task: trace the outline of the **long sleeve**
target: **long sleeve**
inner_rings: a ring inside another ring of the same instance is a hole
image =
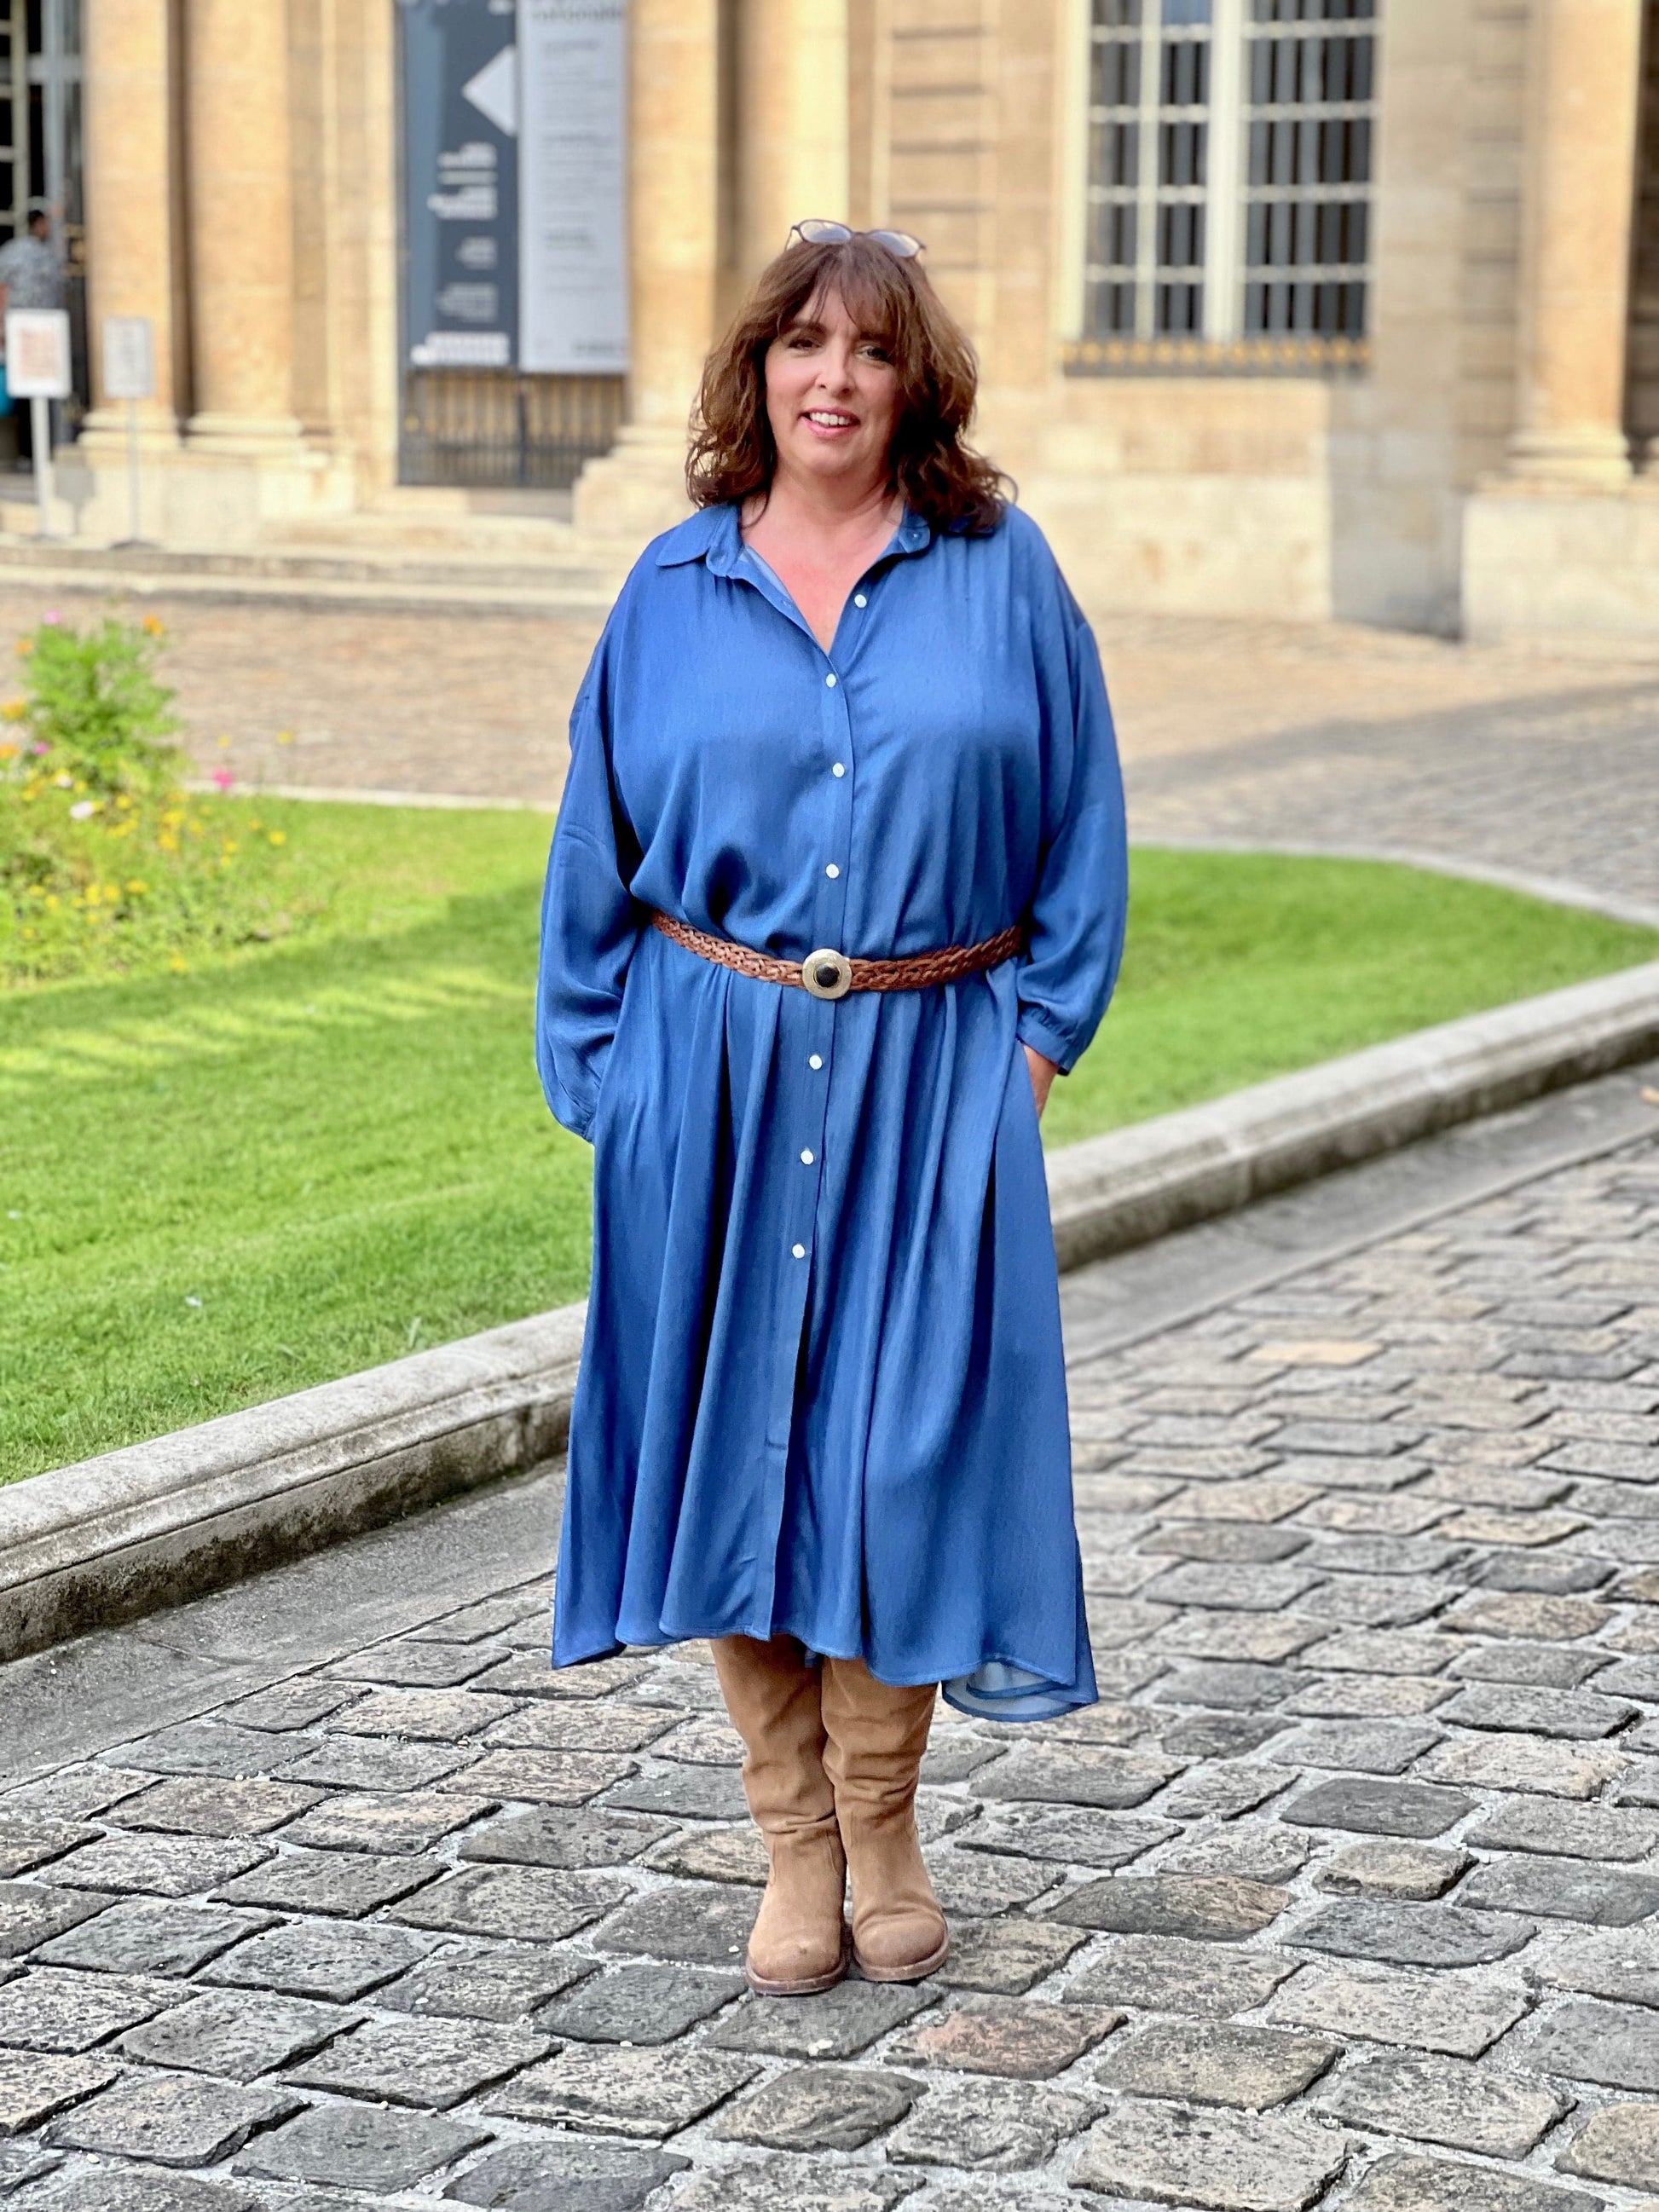
[[[1127,865],[1123,794],[1112,720],[1095,641],[1087,623],[1055,574],[1060,602],[1054,611],[1064,649],[1041,652],[1047,727],[1044,849],[1030,909],[1028,956],[1020,970],[1018,1037],[1068,1073],[1094,1036],[1110,998],[1121,957],[1127,906]]]
[[[556,823],[543,903],[536,1038],[538,1067],[550,1110],[560,1121],[585,1139],[590,1135],[604,1070],[616,1031],[628,969],[637,942],[643,911],[631,896],[626,878],[638,854],[615,800],[607,750],[608,640],[602,640],[572,712],[570,768]]]

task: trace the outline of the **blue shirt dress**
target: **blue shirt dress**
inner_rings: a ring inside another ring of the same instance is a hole
[[[1122,799],[1111,720],[1094,640],[1036,525],[1015,509],[987,537],[939,532],[909,514],[848,600],[827,653],[725,505],[700,512],[648,547],[618,597],[579,695],[544,897],[537,1057],[552,1113],[594,1146],[594,1265],[573,1419],[555,1612],[556,1665],[696,1636],[788,1634],[899,1686],[937,1681],[963,1710],[1038,1718],[1095,1698],[1074,1522],[1057,1279],[1036,1114],[1021,1041],[1069,1069],[1102,1019],[1119,961],[1127,892]],[[828,1000],[711,964],[647,926],[652,908],[756,950],[798,960],[818,947],[883,959],[976,943],[1023,921],[1028,950],[994,970],[939,987]]]

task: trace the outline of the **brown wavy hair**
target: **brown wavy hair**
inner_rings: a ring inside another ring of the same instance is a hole
[[[837,293],[861,331],[881,341],[896,370],[900,397],[890,457],[891,483],[915,514],[938,529],[976,535],[994,531],[1015,487],[1005,474],[964,441],[977,394],[977,362],[970,343],[944,307],[916,260],[902,260],[866,237],[836,243],[793,242],[763,271],[735,320],[705,364],[687,465],[688,491],[697,507],[743,500],[769,491],[778,459],[765,402],[765,357],[769,346],[819,295]]]

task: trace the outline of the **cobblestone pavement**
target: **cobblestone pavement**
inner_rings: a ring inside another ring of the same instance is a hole
[[[1073,1370],[1079,1517],[1103,1702],[1062,1723],[1002,1730],[941,1711],[920,1806],[933,1870],[956,1932],[949,1967],[915,1990],[850,1983],[819,1999],[763,2002],[744,1995],[738,1968],[762,1870],[711,1671],[696,1647],[550,1674],[544,1586],[527,1583],[9,1790],[0,1802],[0,2193],[27,2212],[320,2212],[448,2203],[552,2212],[1054,2212],[1060,2203],[1233,2212],[1632,2212],[1659,2192],[1659,1135],[1484,1198]],[[275,1601],[248,1584],[189,1633],[225,1649],[230,1607],[252,1613],[244,1644],[276,1634]]]
[[[1101,614],[1096,621],[1127,765],[1133,830],[1143,842],[1171,837],[1398,848],[1488,863],[1659,904],[1659,666],[1651,662],[1567,661],[1358,628]],[[227,763],[245,780],[320,789],[370,789],[552,803],[562,782],[568,712],[598,627],[594,621],[303,610],[283,605],[148,601],[169,623],[170,659],[193,750],[204,772]],[[0,592],[0,630],[22,631],[55,596],[13,587]],[[97,602],[57,593],[64,611],[83,618]]]

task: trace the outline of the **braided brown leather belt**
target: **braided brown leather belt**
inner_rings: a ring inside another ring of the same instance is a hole
[[[834,949],[817,949],[800,963],[757,952],[653,909],[651,924],[670,940],[705,959],[744,975],[778,984],[802,988],[817,998],[835,1000],[852,991],[890,991],[920,989],[992,969],[1019,953],[1024,945],[1024,928],[1018,924],[975,945],[948,947],[927,953],[894,959],[849,958]]]

